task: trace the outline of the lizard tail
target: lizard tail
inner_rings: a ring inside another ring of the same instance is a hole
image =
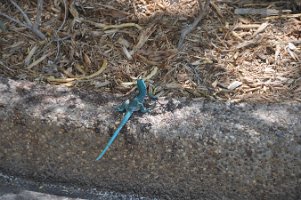
[[[120,131],[129,119],[131,117],[132,113],[133,112],[126,112],[126,113],[120,124],[109,141],[104,149],[101,153],[96,159],[96,160],[100,160],[104,155],[108,149],[114,141],[118,135]]]

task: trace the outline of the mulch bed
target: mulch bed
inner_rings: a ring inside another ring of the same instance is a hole
[[[40,37],[28,27],[24,17],[11,0],[0,1],[0,74],[16,79],[22,79],[72,87],[77,87],[99,93],[106,92],[123,95],[127,95],[134,90],[136,78],[141,77],[145,79],[153,92],[159,96],[180,97],[202,97],[232,102],[301,102],[301,18],[300,7],[290,1],[212,0],[208,9],[201,9],[205,6],[196,0],[147,0],[133,1],[117,0],[112,1],[80,0],[76,1],[64,0],[45,1],[42,6],[41,19],[38,28],[45,38]],[[34,26],[37,18],[37,1],[16,1]],[[184,39],[183,45],[178,45],[182,32],[201,13],[206,13],[200,23]],[[13,22],[4,14],[22,23]]]

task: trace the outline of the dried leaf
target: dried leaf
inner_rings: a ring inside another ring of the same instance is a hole
[[[263,22],[257,30],[256,30],[252,36],[252,38],[256,36],[258,34],[263,31],[268,27],[269,23],[267,22],[264,23]]]
[[[156,75],[158,71],[158,67],[154,67],[150,74],[146,77],[143,79],[148,80],[152,78],[152,77]]]
[[[107,65],[107,60],[104,60],[102,65],[100,69],[96,72],[90,75],[86,76],[71,78],[69,78],[57,79],[53,77],[49,77],[48,76],[47,81],[51,82],[60,83],[66,83],[71,82],[77,80],[82,80],[91,79],[99,75],[100,74],[106,69]]]
[[[122,50],[128,60],[132,60],[133,59],[131,54],[126,47],[122,46]]]
[[[77,64],[74,65],[74,66],[76,70],[77,70],[84,75],[86,74],[85,69],[84,71],[84,66]]]
[[[211,84],[213,88],[216,88],[218,84],[218,80],[216,80]]]
[[[78,18],[79,16],[79,14],[74,5],[74,1],[73,0],[69,7],[69,10],[72,15],[74,18]]]
[[[24,61],[25,66],[26,65],[29,65],[30,62],[32,57],[35,53],[38,48],[38,47],[36,44],[30,51],[28,55],[26,57]]]
[[[119,37],[117,41],[118,43],[127,48],[130,47],[130,42],[129,44],[128,40],[124,39],[123,37]]]
[[[91,66],[91,62],[92,63],[88,55],[84,53],[83,52],[83,57],[85,66]]]
[[[95,88],[99,88],[104,87],[110,84],[111,84],[111,82],[106,80],[106,81],[103,82],[95,81],[92,83],[95,87]]]
[[[146,42],[152,34],[156,29],[156,25],[154,23],[152,24],[140,33],[139,37],[138,42],[134,47],[131,53],[131,55],[135,54],[135,52],[139,50]]]
[[[46,54],[41,57],[37,60],[35,61],[26,68],[29,69],[30,69],[42,62],[42,61],[51,55],[53,53],[50,53]]]
[[[253,39],[248,41],[245,41],[241,43],[236,46],[236,49],[239,49],[247,47],[253,45],[258,44],[262,41],[263,37],[257,37]]]
[[[243,83],[238,81],[234,81],[226,88],[229,90],[233,90],[241,86],[242,84]]]

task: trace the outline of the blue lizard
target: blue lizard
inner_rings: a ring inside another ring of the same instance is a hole
[[[118,127],[113,134],[113,135],[103,150],[100,154],[96,159],[96,160],[100,160],[104,155],[108,149],[114,141],[118,135],[120,131],[127,122],[133,113],[133,112],[138,111],[142,111],[140,112],[145,113],[149,111],[149,109],[146,109],[143,104],[144,102],[144,100],[147,94],[147,90],[146,85],[143,79],[138,79],[137,81],[137,85],[139,93],[135,98],[130,101],[127,100],[127,101],[117,108],[117,111],[122,112],[126,112],[124,117],[120,123]]]

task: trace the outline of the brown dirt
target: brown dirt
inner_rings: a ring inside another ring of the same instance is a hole
[[[301,101],[301,15],[298,11],[298,7],[285,1],[254,1],[248,0],[242,1],[212,0],[209,10],[202,11],[197,0],[151,0],[129,1],[121,0],[105,1],[87,0],[67,1],[68,12],[65,18],[65,7],[62,0],[44,2],[40,31],[46,35],[47,40],[41,40],[29,30],[9,20],[0,15],[0,19],[4,24],[6,30],[0,30],[0,73],[12,78],[67,85],[71,87],[78,87],[95,92],[100,92],[108,91],[113,93],[126,94],[133,91],[134,79],[140,76],[146,79],[156,94],[160,96],[173,96],[204,97],[233,102],[243,101],[250,102],[268,102]],[[191,24],[199,12],[206,12],[206,16],[192,33],[187,35],[183,48],[177,49],[181,31],[187,24]],[[238,15],[234,14],[235,8],[266,8],[280,10],[280,13],[274,16]],[[20,12],[7,0],[0,3],[0,13],[4,13],[21,21],[25,21]],[[18,2],[31,21],[35,20],[37,6],[36,1],[27,1]],[[288,9],[296,13],[287,12]]]

